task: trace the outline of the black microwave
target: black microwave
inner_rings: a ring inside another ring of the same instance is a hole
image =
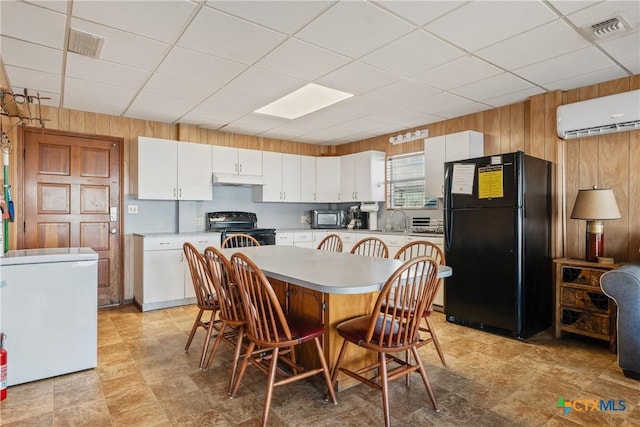
[[[345,210],[312,210],[310,212],[311,228],[318,229],[333,229],[346,228],[347,222],[347,215]]]

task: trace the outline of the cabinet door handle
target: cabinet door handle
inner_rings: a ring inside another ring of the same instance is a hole
[[[239,172],[242,173],[242,164],[239,164]]]
[[[286,192],[283,192],[283,200],[286,200]]]
[[[173,189],[173,198],[176,198],[177,194],[175,186]]]
[[[238,163],[235,163],[234,166],[234,172],[238,173]]]
[[[182,198],[182,190],[180,187],[179,192],[179,198]]]

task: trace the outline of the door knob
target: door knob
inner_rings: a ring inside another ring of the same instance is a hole
[[[115,228],[113,228],[110,230],[111,234],[115,234],[117,233],[117,229]]]

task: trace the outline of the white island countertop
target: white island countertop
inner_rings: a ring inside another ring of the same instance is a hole
[[[229,259],[235,252],[241,252],[247,255],[267,276],[321,292],[332,294],[360,294],[379,291],[390,276],[403,262],[399,260],[355,255],[347,253],[331,252],[299,247],[271,245],[267,246],[235,248],[221,250]],[[449,277],[452,273],[451,267],[440,266],[438,277]]]
[[[7,252],[0,259],[0,266],[6,266],[26,264],[34,264],[60,262],[89,261],[98,259],[98,254],[90,248],[76,247],[74,248],[45,248],[35,249],[13,250]]]

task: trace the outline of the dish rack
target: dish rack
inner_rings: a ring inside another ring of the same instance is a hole
[[[428,217],[413,217],[412,220],[411,230],[415,233],[423,233],[444,234],[444,219],[435,219]]]

